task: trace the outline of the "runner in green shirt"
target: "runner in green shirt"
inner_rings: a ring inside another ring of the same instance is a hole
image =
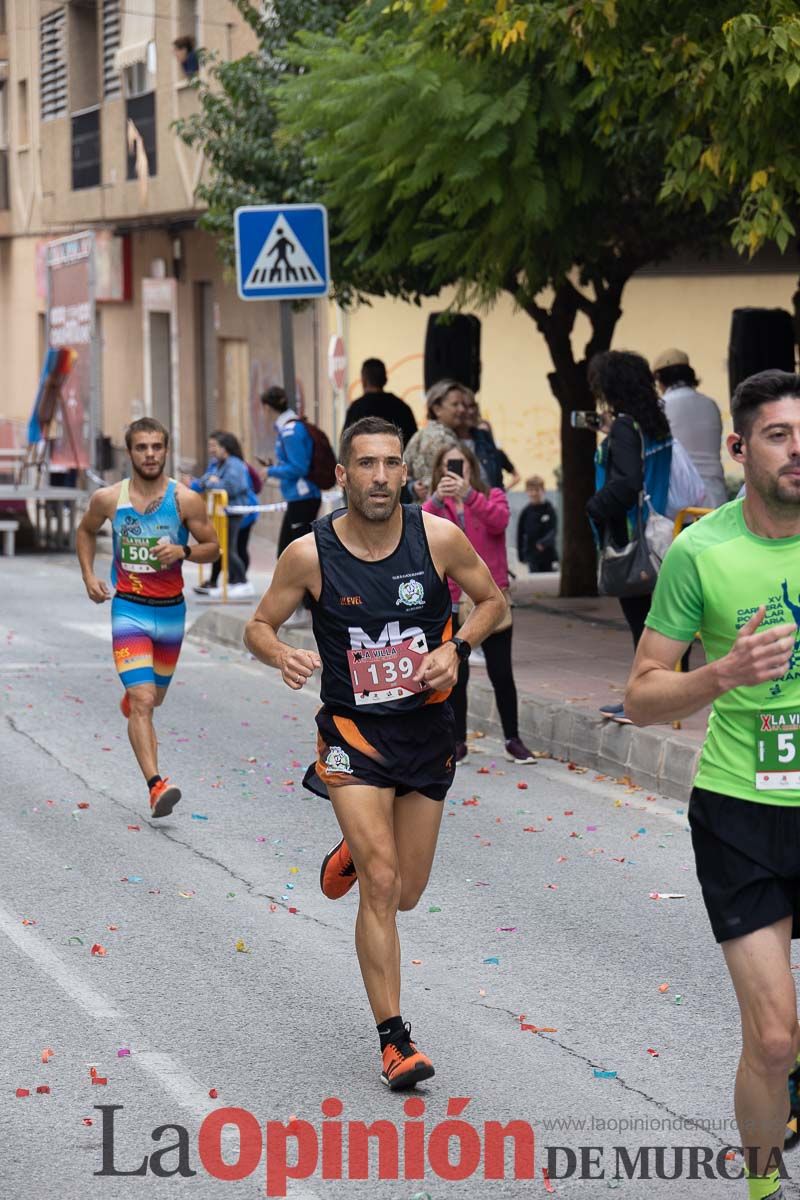
[[[786,1078],[796,1093],[795,1064],[800,1046],[795,987],[790,964],[791,938],[800,936],[800,376],[767,370],[742,382],[730,404],[735,432],[726,439],[731,457],[744,466],[746,497],[721,507],[682,533],[666,555],[626,692],[625,711],[637,725],[683,718],[712,703],[712,710],[689,810],[698,877],[714,934],[721,945],[740,1005],[743,1043],[735,1091],[735,1111],[746,1159],[750,1200],[781,1200],[779,1165],[789,1107]],[[696,632],[700,632],[708,665],[684,675],[673,669]]]

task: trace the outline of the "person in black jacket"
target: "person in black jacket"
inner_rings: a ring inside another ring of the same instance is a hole
[[[517,527],[517,547],[518,557],[521,563],[527,563],[530,573],[552,571],[556,556],[557,516],[553,505],[545,498],[544,481],[540,476],[531,476],[525,484],[529,502],[521,511]]]
[[[607,351],[594,356],[588,365],[588,380],[593,396],[607,411],[603,429],[609,433],[599,450],[600,461],[605,465],[605,483],[588,501],[586,510],[601,539],[607,531],[613,545],[620,549],[630,541],[628,513],[636,504],[644,483],[643,445],[653,451],[665,444],[671,446],[671,430],[648,363],[639,355],[625,351]],[[636,648],[643,632],[652,597],[648,594],[643,596],[621,597],[619,601]],[[621,704],[608,704],[600,708],[601,713],[621,723],[630,723]]]
[[[364,394],[352,402],[348,408],[344,423],[345,429],[364,417],[375,416],[390,422],[401,430],[404,448],[417,431],[417,423],[411,407],[397,396],[384,390],[387,380],[385,364],[377,358],[371,358],[364,361],[361,368],[361,381]]]

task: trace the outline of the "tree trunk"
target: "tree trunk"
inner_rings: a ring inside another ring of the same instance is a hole
[[[592,596],[597,594],[597,554],[586,512],[586,503],[594,491],[594,457],[597,437],[593,432],[573,429],[570,423],[570,412],[583,409],[595,410],[595,402],[589,390],[586,375],[586,362],[568,364],[547,376],[550,386],[561,407],[562,516],[562,542],[560,595],[564,597]]]
[[[530,299],[521,303],[546,340],[555,371],[548,376],[551,389],[561,408],[562,518],[561,597],[593,596],[597,594],[597,554],[585,506],[594,489],[594,459],[597,437],[593,432],[573,429],[570,423],[570,413],[581,409],[595,410],[596,406],[588,386],[587,371],[588,360],[595,354],[609,349],[616,325],[622,313],[620,302],[624,287],[639,262],[619,259],[610,274],[588,273],[595,296],[592,300],[566,277],[557,288],[549,311]],[[578,311],[585,312],[591,323],[591,335],[581,360],[576,363],[571,340]],[[513,279],[507,289],[513,293]]]

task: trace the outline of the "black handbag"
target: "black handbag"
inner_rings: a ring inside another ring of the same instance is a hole
[[[611,542],[608,526],[604,534],[598,569],[598,590],[600,594],[616,597],[644,596],[653,592],[657,577],[657,567],[653,560],[646,538],[643,516],[643,498],[641,493],[638,498],[636,524],[630,541],[620,549],[615,548]]]

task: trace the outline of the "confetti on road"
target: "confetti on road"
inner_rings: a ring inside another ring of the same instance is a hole
[[[659,985],[658,992],[664,994],[669,990],[670,984],[665,982]]]

